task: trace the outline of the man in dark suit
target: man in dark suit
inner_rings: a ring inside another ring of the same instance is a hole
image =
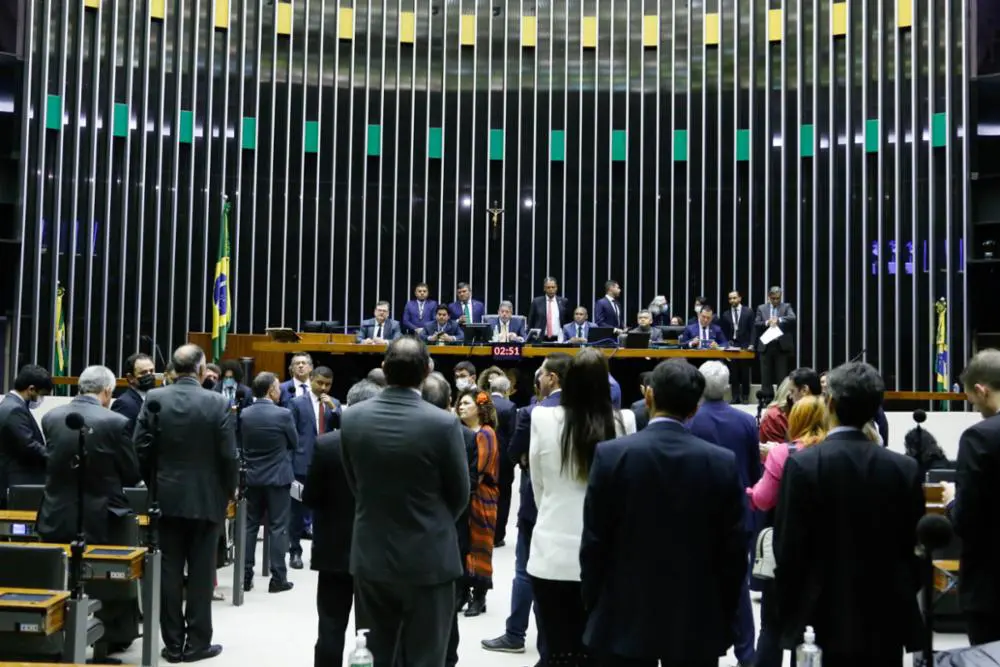
[[[699,370],[705,381],[703,400],[690,424],[691,434],[705,441],[732,451],[735,456],[741,485],[744,489],[753,487],[761,476],[761,466],[757,422],[751,414],[727,405],[724,400],[725,390],[730,381],[729,370],[723,362],[713,360],[702,364]],[[735,629],[734,652],[740,666],[750,667],[755,661],[754,645],[755,633],[749,586],[750,582],[749,557],[753,546],[747,541],[748,567],[741,589]],[[748,536],[754,532],[754,516],[748,503],[745,518]]]
[[[469,503],[470,485],[468,459],[459,419],[424,402],[418,390],[429,371],[427,348],[417,339],[403,338],[389,344],[383,365],[389,386],[380,395],[344,412],[342,424],[342,455],[347,479],[357,504],[350,565],[355,584],[357,626],[371,629],[368,644],[375,658],[374,667],[392,667],[400,649],[409,667],[438,667],[444,663],[455,604],[455,582],[464,572],[457,545],[455,522]]]
[[[0,404],[0,508],[6,507],[7,491],[10,486],[26,484],[45,484],[47,453],[44,437],[31,411],[37,409],[44,397],[51,393],[53,385],[50,374],[42,367],[35,365],[25,365],[19,372],[14,381],[14,390],[6,395]]]
[[[483,303],[472,298],[471,293],[471,288],[468,283],[462,282],[457,284],[456,293],[456,301],[449,304],[448,309],[450,318],[458,324],[475,324],[482,323],[485,315],[485,307]]]
[[[129,425],[129,438],[134,431],[134,426],[142,407],[146,393],[156,387],[155,365],[151,357],[142,353],[135,353],[128,357],[124,365],[123,374],[127,381],[129,386],[122,394],[115,399],[111,405],[110,410],[127,418]]]
[[[374,317],[363,321],[356,335],[356,344],[385,344],[400,337],[401,333],[399,323],[389,317],[390,305],[388,301],[377,301],[374,311]]]
[[[631,405],[631,409],[636,418],[636,430],[640,431],[645,428],[649,421],[649,417],[645,401],[645,394],[648,388],[650,372],[644,372],[640,374],[640,393],[642,397]]]
[[[296,397],[291,401],[290,406],[296,429],[298,444],[293,459],[294,478],[303,485],[313,456],[317,436],[331,431],[339,427],[341,410],[340,403],[329,395],[333,380],[333,372],[329,367],[321,366],[313,370],[310,377],[310,391],[308,395]],[[289,529],[290,540],[289,547],[289,566],[294,569],[303,569],[301,540],[306,531],[308,516],[307,510],[299,500],[292,499]]]
[[[302,351],[292,355],[291,361],[289,365],[289,372],[292,377],[281,384],[281,399],[279,403],[282,407],[289,408],[292,398],[309,395],[310,376],[314,367],[311,355]]]
[[[149,480],[155,456],[161,510],[160,535],[162,550],[162,598],[160,627],[164,645],[163,656],[167,662],[189,662],[214,657],[221,653],[222,645],[212,644],[212,602],[219,531],[224,524],[227,506],[238,484],[238,457],[229,403],[222,395],[201,387],[206,365],[205,353],[195,344],[180,346],[173,354],[173,362],[178,378],[175,384],[150,391],[136,424],[135,441],[145,478]],[[155,443],[150,408],[154,400],[159,406],[159,436]]]
[[[225,360],[220,363],[221,377],[219,382],[215,385],[214,390],[224,396],[231,406],[239,405],[241,410],[253,404],[254,396],[251,388],[243,383],[243,372],[238,360]]]
[[[401,323],[403,333],[422,336],[427,326],[433,323],[438,303],[434,300],[428,298],[429,289],[426,283],[420,282],[414,288],[414,299],[408,301],[404,307]]]
[[[78,491],[78,470],[79,432],[66,426],[67,414],[76,413],[83,417],[87,428],[83,515],[85,538],[88,544],[111,545],[130,545],[129,521],[134,526],[135,518],[122,488],[138,485],[141,476],[128,419],[107,409],[114,391],[116,378],[111,370],[102,366],[90,366],[79,377],[79,394],[68,403],[52,409],[42,418],[42,427],[50,451],[43,500],[38,514],[37,531],[44,542],[69,543],[77,539]],[[88,586],[89,595],[102,600],[102,607],[96,614],[104,624],[105,632],[100,641],[107,653],[116,653],[126,649],[138,635],[138,607],[135,599],[122,596],[119,584],[113,596],[105,597],[100,584]]]
[[[682,424],[696,413],[705,382],[694,366],[680,359],[660,362],[651,373],[646,400],[651,419],[645,430],[597,445],[586,492],[580,560],[583,599],[589,614],[583,641],[609,665],[684,665],[688,667],[715,667],[733,641],[733,629],[741,585],[747,574],[746,498],[733,453],[693,436]]]
[[[579,306],[574,310],[573,321],[567,324],[563,328],[563,341],[573,344],[581,344],[586,342],[589,330],[593,325],[588,319],[588,313],[586,308]]]
[[[546,340],[559,340],[565,326],[570,320],[570,304],[569,299],[558,295],[558,283],[554,277],[549,276],[545,278],[543,285],[544,295],[536,297],[532,300],[527,320],[527,330],[538,329]]]
[[[294,585],[288,581],[285,554],[288,547],[288,532],[291,506],[290,487],[294,479],[292,457],[297,449],[297,433],[291,411],[277,405],[280,395],[280,386],[276,374],[263,372],[254,379],[253,387],[254,403],[241,412],[241,441],[246,466],[247,542],[251,547],[247,549],[244,566],[244,591],[250,591],[253,587],[256,537],[263,518],[267,517],[270,576],[269,593],[276,593],[290,590]]]
[[[963,539],[959,574],[960,604],[966,617],[969,640],[974,645],[1000,641],[1000,537],[997,533],[998,513],[1000,509],[1000,487],[997,483],[997,473],[1000,469],[1000,350],[990,349],[979,352],[966,367],[962,380],[968,399],[985,419],[965,430],[960,439],[957,463],[957,493],[951,514],[956,533]]]
[[[353,601],[354,585],[349,566],[353,530],[355,519],[355,501],[345,475],[342,454],[341,432],[336,430],[320,435],[317,439],[313,460],[309,467],[302,498],[303,503],[312,511],[314,529],[310,568],[318,572],[316,603],[318,616],[318,633],[314,651],[314,667],[342,664],[346,631]],[[379,394],[382,388],[366,379],[353,385],[347,395],[347,406],[352,407]]]
[[[679,338],[679,343],[692,348],[701,349],[715,349],[726,347],[729,342],[727,337],[720,326],[714,322],[714,312],[712,306],[705,304],[700,310],[697,323],[688,325]]]
[[[757,353],[761,362],[762,379],[761,392],[774,396],[774,389],[787,375],[794,357],[794,342],[793,338],[796,319],[796,315],[791,305],[782,301],[782,289],[776,286],[769,289],[768,302],[759,306],[756,313],[755,324],[757,331]],[[771,329],[776,329],[782,333],[778,338],[767,343],[761,341],[761,337]]]
[[[561,381],[566,375],[573,357],[564,353],[552,353],[547,356],[536,376],[540,400],[536,403],[520,409],[517,414],[514,434],[508,448],[508,457],[521,466],[520,497],[517,526],[518,530],[517,543],[515,549],[515,575],[512,585],[510,614],[507,619],[504,634],[492,639],[483,640],[481,644],[486,650],[511,653],[525,651],[525,638],[533,603],[531,579],[526,570],[537,512],[528,466],[528,456],[531,434],[531,415],[535,406],[554,407],[561,405]],[[536,608],[535,618],[538,637],[538,649],[543,665],[548,658],[548,647]]]
[[[489,388],[497,417],[497,426],[496,431],[500,449],[499,476],[500,497],[498,503],[497,519],[494,540],[494,547],[504,547],[513,489],[515,465],[509,456],[509,448],[515,425],[517,409],[514,403],[507,398],[510,391],[510,381],[505,374],[499,373],[489,377]]]
[[[752,348],[754,343],[754,316],[752,310],[742,304],[742,297],[739,291],[733,290],[728,294],[729,308],[721,313],[720,325],[731,346],[746,349]],[[751,385],[750,364],[748,360],[730,360],[731,390],[731,403],[749,403]]]
[[[816,643],[823,648],[824,667],[888,667],[903,665],[903,648],[918,649],[922,638],[922,621],[916,598],[922,582],[920,560],[914,553],[917,523],[925,511],[922,482],[916,460],[871,444],[861,429],[872,420],[883,398],[884,384],[877,371],[867,364],[854,363],[841,366],[828,373],[828,401],[832,427],[822,445],[798,451],[785,463],[773,534],[778,625],[783,647],[789,649],[801,642],[806,625],[815,627]]]
[[[493,338],[494,342],[501,342],[503,343],[512,342],[516,343],[523,342],[526,335],[525,326],[525,320],[518,318],[513,318],[513,304],[509,301],[502,301],[498,307],[498,315],[493,323],[494,331]]]
[[[617,334],[623,331],[625,321],[621,304],[618,300],[621,293],[619,282],[609,279],[604,285],[605,295],[595,302],[593,320],[595,326],[604,327],[612,327]]]
[[[422,338],[427,344],[440,343],[461,342],[464,338],[464,333],[461,327],[455,322],[450,320],[450,315],[448,307],[444,305],[439,305],[436,310],[435,320],[424,329]]]
[[[650,334],[650,343],[657,343],[662,341],[662,330],[658,327],[653,327],[653,315],[647,310],[640,310],[637,315],[637,326],[629,330],[627,333]]]

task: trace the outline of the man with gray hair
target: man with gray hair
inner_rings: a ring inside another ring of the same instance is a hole
[[[699,371],[705,380],[702,402],[690,424],[691,435],[734,452],[742,488],[750,488],[761,478],[761,470],[757,424],[753,416],[728,404],[724,399],[730,380],[729,369],[722,361],[708,361],[700,366]],[[734,652],[740,666],[749,666],[755,663],[754,639],[755,630],[749,591],[749,572],[749,566],[741,588],[736,617]],[[753,535],[753,513],[747,503],[745,513],[747,535]],[[748,564],[752,545],[748,542]]]
[[[493,341],[502,343],[523,342],[525,333],[524,328],[525,323],[523,318],[513,319],[513,304],[509,301],[502,301],[498,307],[498,315],[494,326]]]
[[[108,409],[116,382],[113,372],[104,366],[90,366],[81,373],[78,384],[80,393],[68,403],[52,409],[42,418],[42,428],[49,452],[43,500],[38,514],[37,531],[44,542],[69,543],[77,539],[78,489],[78,472],[79,432],[66,425],[67,416],[74,413],[82,417],[87,428],[85,477],[83,481],[83,522],[85,538],[89,544],[126,544],[129,521],[135,521],[123,488],[138,485],[142,478],[129,427],[129,419]],[[138,615],[135,600],[103,600],[103,609],[96,614],[105,624],[105,634],[101,641],[108,654],[125,649],[138,635]]]
[[[341,433],[339,429],[319,435],[313,457],[307,473],[302,501],[313,512],[313,537],[310,568],[318,572],[317,592],[318,634],[314,650],[314,667],[339,664],[343,661],[345,635],[352,607],[354,582],[349,570],[349,564],[355,512],[355,500],[346,479],[342,455]],[[381,393],[382,387],[366,378],[354,384],[347,393],[346,401],[348,409]]]
[[[768,301],[758,307],[755,320],[757,332],[757,342],[756,349],[761,362],[762,382],[760,393],[767,396],[774,396],[774,387],[788,375],[794,355],[794,331],[796,324],[796,315],[790,303],[782,301],[782,287],[774,286],[768,291]]]

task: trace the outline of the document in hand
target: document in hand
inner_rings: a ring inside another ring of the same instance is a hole
[[[762,344],[766,345],[781,337],[783,333],[780,327],[775,326],[767,329],[761,336],[760,340]]]

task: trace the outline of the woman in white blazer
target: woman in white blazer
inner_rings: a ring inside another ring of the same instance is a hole
[[[583,526],[583,509],[589,471],[597,443],[636,431],[634,413],[614,411],[611,402],[607,363],[602,353],[595,349],[582,349],[573,360],[561,384],[562,388],[561,407],[535,407],[531,414],[529,465],[534,495],[538,508],[527,569],[531,577],[535,603],[546,634],[550,665],[582,665],[587,660],[582,640],[586,619],[581,593],[579,555]]]

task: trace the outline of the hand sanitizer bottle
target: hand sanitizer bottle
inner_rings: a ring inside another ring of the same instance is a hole
[[[804,641],[796,648],[796,667],[822,667],[822,650],[815,643],[815,634],[813,626],[807,626],[804,633]]]
[[[373,667],[374,662],[372,654],[367,648],[367,633],[370,631],[366,629],[359,629],[356,634],[356,642],[355,649],[351,652],[348,662],[349,667]]]

